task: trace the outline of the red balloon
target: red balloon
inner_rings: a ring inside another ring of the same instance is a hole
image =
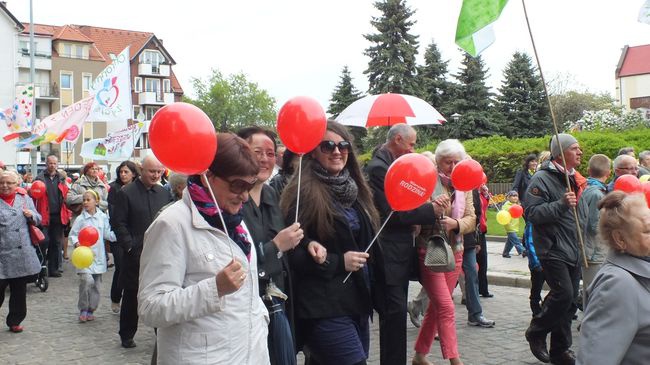
[[[46,195],[46,188],[45,184],[41,181],[37,180],[32,183],[30,190],[30,194],[33,198],[38,199]]]
[[[91,226],[83,227],[79,232],[78,237],[79,244],[82,246],[87,246],[89,247],[97,243],[99,238],[99,234],[96,228]]]
[[[68,184],[72,183],[72,179],[70,177],[66,177],[66,181]]]
[[[650,182],[647,182],[643,183],[641,188],[643,193],[644,193],[649,209],[650,207]]]
[[[284,104],[279,112],[277,120],[277,129],[279,137],[285,146],[291,151],[297,154],[304,154],[311,151],[321,142],[322,138],[326,131],[327,121],[325,113],[321,105],[313,98],[303,96],[299,96],[291,99]]]
[[[488,179],[486,174],[485,173],[484,171],[483,173],[482,179],[482,183],[481,185],[487,184],[488,183]]]
[[[437,172],[434,164],[430,159],[420,154],[414,153],[409,153],[400,157],[392,163],[387,172],[384,183],[384,187],[387,200],[392,209],[396,211],[406,211],[414,209],[426,202],[430,197],[434,190],[437,179]]]
[[[455,189],[461,191],[465,191],[465,192],[473,190],[481,186],[483,182],[483,177],[484,173],[481,165],[476,160],[466,159],[457,164],[452,171],[451,178],[452,184]]]
[[[615,180],[614,186],[614,190],[619,190],[628,193],[641,192],[641,183],[637,177],[633,175],[622,175]]]
[[[203,173],[211,165],[217,150],[217,142],[215,129],[208,116],[199,108],[191,104],[179,102],[164,106],[156,112],[151,121],[149,129],[149,142],[154,154],[162,164],[174,171],[188,175]]]
[[[523,214],[523,209],[521,205],[513,205],[509,208],[509,212],[512,218],[520,218]]]

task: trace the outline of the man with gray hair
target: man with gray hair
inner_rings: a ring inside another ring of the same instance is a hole
[[[646,150],[645,150],[639,153],[639,172],[638,176],[640,177],[644,175],[650,175],[650,151]]]
[[[543,302],[541,312],[534,316],[525,334],[532,353],[538,360],[547,363],[571,365],[575,363],[575,354],[570,349],[572,344],[571,323],[577,309],[576,303],[581,271],[581,256],[578,241],[577,224],[573,210],[576,206],[579,187],[575,178],[575,168],[581,164],[582,151],[577,140],[571,134],[560,134],[552,138],[550,145],[552,159],[543,163],[531,179],[526,194],[525,218],[533,225],[533,242],[544,273],[545,278],[550,290]],[[550,350],[547,350],[546,338],[551,333]]]
[[[411,258],[414,254],[412,229],[414,225],[433,224],[445,209],[428,201],[413,211],[395,212],[385,227],[371,253],[375,276],[373,292],[375,308],[379,314],[380,338],[380,364],[384,365],[405,364],[407,343],[406,330],[407,299],[409,276],[411,269]],[[384,186],[385,176],[389,167],[397,157],[413,152],[417,137],[415,129],[405,124],[397,124],[390,128],[386,142],[377,149],[365,169],[367,173],[375,204],[383,221],[392,210],[387,201]]]
[[[170,191],[171,196],[174,202],[182,198],[182,193],[187,185],[187,176],[185,175],[174,172],[172,172],[168,179],[168,183],[165,187]]]
[[[633,157],[627,154],[623,154],[616,157],[613,162],[614,172],[614,177],[608,186],[608,191],[613,191],[615,182],[620,176],[627,175],[632,175],[637,176],[639,170],[637,160]]]
[[[137,293],[138,289],[140,257],[143,246],[144,233],[153,221],[158,211],[172,200],[168,191],[158,183],[165,168],[152,154],[143,158],[141,176],[132,183],[126,185],[121,189],[117,193],[111,218],[111,226],[116,235],[118,244],[122,248],[124,255],[119,280],[120,285],[124,290],[121,303],[119,332],[122,346],[126,348],[132,348],[136,346],[133,338],[137,330],[138,321],[137,306]]]

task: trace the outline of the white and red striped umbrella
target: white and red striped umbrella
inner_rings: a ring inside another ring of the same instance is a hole
[[[354,102],[341,112],[336,119],[339,123],[349,126],[365,127],[380,126],[390,126],[401,123],[405,123],[411,125],[441,125],[447,121],[435,108],[425,101],[416,97],[402,94],[386,93],[387,94],[371,95],[362,98]]]

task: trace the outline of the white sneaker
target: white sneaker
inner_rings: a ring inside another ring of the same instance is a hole
[[[119,313],[121,308],[120,303],[116,303],[112,302],[111,305],[111,309],[113,313]]]

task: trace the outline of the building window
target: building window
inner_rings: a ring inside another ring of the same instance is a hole
[[[83,49],[81,45],[76,45],[75,48],[75,57],[81,59],[83,59]]]
[[[133,111],[132,118],[133,120],[142,121],[140,118],[139,114],[141,113],[141,106],[139,105],[133,105]]]
[[[82,90],[85,92],[89,91],[91,89],[92,83],[92,75],[87,73],[83,73],[82,76]]]
[[[144,50],[140,57],[140,63],[145,64],[150,64],[152,67],[152,73],[157,74],[160,72],[159,64],[164,63],[164,58],[160,52],[156,50]]]
[[[160,88],[160,80],[158,79],[152,79],[149,78],[145,79],[145,92],[159,92]]]
[[[147,132],[143,132],[137,142],[136,141],[135,149],[147,149],[149,148],[148,139],[148,134]]]
[[[163,82],[163,87],[164,93],[171,93],[171,81],[168,79],[164,79]]]
[[[135,77],[134,80],[134,90],[137,94],[138,93],[142,92],[142,78],[140,77]]]
[[[30,43],[26,41],[20,41],[19,44],[19,49],[21,54],[26,56],[30,54],[29,47],[29,45]]]
[[[62,89],[72,89],[72,81],[73,77],[71,73],[66,73],[62,72],[60,76],[60,84]]]
[[[63,57],[72,57],[72,45],[70,44],[64,44],[64,48]]]
[[[145,120],[151,120],[156,112],[160,109],[160,107],[146,106],[145,109]]]

